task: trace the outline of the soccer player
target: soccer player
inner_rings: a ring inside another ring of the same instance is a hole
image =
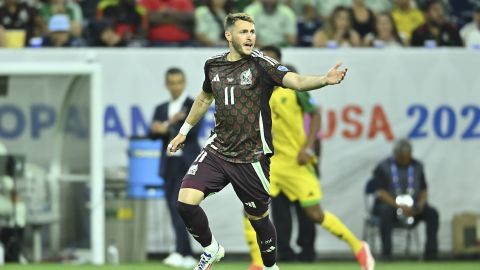
[[[244,205],[245,212],[256,232],[258,244],[261,251],[264,269],[279,269],[276,263],[276,234],[275,229],[268,216],[269,194],[269,173],[270,157],[273,153],[269,99],[275,86],[282,86],[299,91],[306,91],[340,83],[344,79],[347,70],[339,70],[339,62],[323,76],[304,76],[291,72],[285,67],[254,49],[256,37],[254,21],[248,14],[236,13],[227,15],[224,24],[225,36],[229,44],[229,52],[210,58],[204,65],[205,78],[201,92],[196,98],[184,124],[177,135],[167,147],[167,153],[173,153],[181,148],[189,131],[202,117],[207,111],[213,100],[215,100],[215,125],[213,134],[204,149],[193,163],[184,178],[178,199],[177,208],[189,232],[202,246],[204,251],[195,270],[203,270],[210,269],[212,264],[224,256],[224,249],[213,236],[210,230],[207,216],[199,205],[208,195],[219,191],[231,183],[237,195]]]
[[[335,215],[322,209],[320,202],[322,194],[318,176],[315,170],[316,162],[312,147],[320,127],[320,115],[315,113],[319,109],[307,92],[296,92],[278,86],[273,92],[270,102],[272,117],[272,125],[273,143],[275,150],[275,154],[271,159],[271,187],[270,192],[272,197],[277,197],[281,191],[292,201],[298,201],[309,218],[332,234],[346,242],[350,247],[355,255],[358,262],[363,270],[374,270],[374,260],[367,243],[359,240]],[[250,244],[252,263],[251,270],[258,268],[260,258],[259,249]],[[305,134],[303,123],[304,113],[311,113],[312,117],[309,133]],[[254,230],[247,223],[245,224],[247,243],[255,242],[255,234],[250,231]],[[272,57],[278,57],[278,51],[268,47],[261,52]],[[275,220],[276,225],[283,220]]]

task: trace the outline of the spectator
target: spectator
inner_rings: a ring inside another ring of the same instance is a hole
[[[149,25],[148,38],[152,46],[160,46],[164,47],[171,46],[188,46],[192,45],[192,37],[194,26],[194,7],[191,0],[140,0],[139,3],[147,9],[150,26]]]
[[[393,156],[384,160],[379,163],[374,171],[374,180],[377,192],[377,198],[374,208],[374,213],[379,216],[382,242],[382,254],[386,260],[391,259],[392,249],[392,232],[395,222],[403,222],[414,225],[420,221],[425,221],[426,225],[426,242],[424,258],[428,260],[437,258],[438,248],[437,236],[439,224],[439,215],[436,209],[427,203],[427,186],[423,166],[421,162],[412,158],[412,145],[406,140],[400,140],[395,144]]]
[[[201,45],[206,46],[225,46],[226,44],[224,34],[224,30],[223,23],[226,16],[231,10],[231,0],[207,0],[206,5],[196,8],[195,13],[195,19],[196,23],[195,28],[195,35],[197,40]]]
[[[0,7],[0,27],[0,31],[4,33],[4,44],[8,43],[9,35],[9,30],[17,30],[24,31],[24,44],[28,45],[31,38],[37,36],[37,37],[42,35],[46,32],[43,23],[42,19],[38,12],[38,10],[19,0],[3,0],[3,6]]]
[[[245,13],[249,14],[255,21],[255,26],[257,35],[256,44],[259,47],[267,45],[284,46],[293,46],[296,44],[297,30],[296,26],[297,19],[292,9],[286,5],[282,4],[277,0],[261,0],[250,5],[245,9]]]
[[[412,6],[411,0],[395,0],[395,7],[392,13],[393,18],[395,22],[396,28],[398,29],[400,36],[404,42],[404,44],[410,44],[411,35],[416,28],[423,24],[425,20],[423,15],[420,10]]]
[[[42,43],[42,47],[77,47],[81,46],[80,41],[74,38],[72,34],[71,29],[70,21],[68,16],[64,14],[54,14],[50,19],[48,23],[48,28],[49,34],[43,38]]]
[[[366,35],[364,41],[365,46],[369,47],[386,48],[398,48],[403,46],[402,40],[399,35],[392,17],[389,13],[382,13],[376,16],[376,24],[375,29],[373,32]]]
[[[330,47],[334,48],[341,47],[357,47],[361,45],[361,40],[359,34],[352,28],[350,16],[349,11],[346,7],[340,6],[336,8],[326,26],[320,30],[315,33],[313,41],[313,47]]]
[[[375,20],[374,13],[369,9],[365,5],[365,0],[354,0],[354,3],[350,9],[352,24],[353,29],[359,34],[362,40],[366,34],[373,32],[375,25]]]
[[[137,40],[144,40],[146,36],[148,25],[147,11],[144,7],[140,5],[134,0],[103,0],[98,4],[97,11],[97,19],[105,18],[113,22],[113,31],[122,38],[121,39],[127,42]],[[107,28],[105,33],[109,33],[108,28]],[[110,32],[109,36],[114,37]]]
[[[472,22],[466,25],[461,29],[460,34],[464,42],[465,46],[470,48],[474,47],[476,48],[480,48],[480,1],[475,7],[474,9],[473,20]]]
[[[66,14],[70,20],[71,33],[76,37],[80,37],[82,33],[83,21],[83,17],[81,8],[78,3],[71,0],[41,0],[39,7],[40,13],[42,17],[44,22],[49,22],[50,18],[55,14]]]
[[[463,46],[463,43],[460,37],[459,32],[456,26],[446,20],[443,4],[438,0],[430,0],[425,3],[424,11],[426,19],[426,23],[415,30],[412,36],[411,45],[416,46]],[[435,43],[433,45],[429,42]]]
[[[163,262],[168,265],[175,267],[192,268],[196,265],[197,261],[192,257],[192,252],[189,235],[181,218],[176,208],[177,200],[183,177],[187,172],[191,164],[200,152],[200,147],[197,140],[199,130],[201,125],[196,125],[191,131],[182,149],[171,155],[162,154],[159,174],[165,181],[164,187],[167,204],[175,234],[176,241],[175,252],[171,253]],[[171,100],[156,107],[150,130],[152,135],[160,138],[163,143],[162,153],[166,153],[168,144],[173,137],[178,133],[186,118],[193,104],[194,100],[188,96],[184,90],[186,85],[185,76],[184,72],[177,68],[170,68],[166,73],[166,86],[171,96]]]
[[[305,47],[311,47],[312,45],[313,37],[316,31],[322,27],[322,23],[319,17],[317,16],[316,9],[313,5],[309,4],[305,4],[303,7],[303,16],[299,17],[297,25],[298,39],[298,46]]]
[[[108,20],[104,19],[98,21],[91,24],[91,30],[90,28],[91,35],[90,46],[99,47],[127,47],[127,41],[115,31],[115,27],[113,23]]]

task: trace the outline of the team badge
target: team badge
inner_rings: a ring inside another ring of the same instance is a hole
[[[198,164],[194,164],[196,165],[192,165],[189,169],[187,173],[187,175],[195,175],[198,169]]]
[[[247,70],[242,72],[241,75],[241,85],[251,85],[252,83],[252,74],[250,69]]]

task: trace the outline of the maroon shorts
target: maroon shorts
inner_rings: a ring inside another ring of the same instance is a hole
[[[182,188],[192,188],[202,191],[206,197],[211,194],[218,192],[230,183],[238,197],[242,202],[247,213],[254,216],[259,216],[265,213],[268,209],[270,199],[269,190],[270,186],[269,179],[269,175],[270,161],[269,157],[265,157],[260,161],[252,163],[235,163],[229,162],[204,149],[199,155],[190,167],[183,180]]]

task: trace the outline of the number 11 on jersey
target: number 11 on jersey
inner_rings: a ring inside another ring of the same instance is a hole
[[[230,88],[227,86],[224,91],[225,95],[225,105],[234,105],[234,86],[231,86]],[[230,95],[230,99],[229,98]],[[230,101],[230,104],[229,102]]]

